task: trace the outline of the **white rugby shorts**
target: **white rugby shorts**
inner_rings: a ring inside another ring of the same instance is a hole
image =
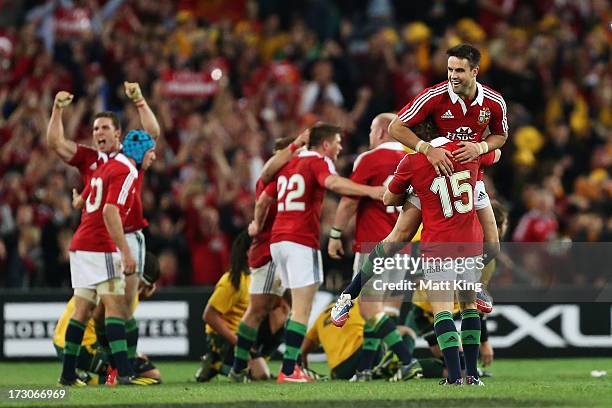
[[[132,256],[136,262],[136,271],[141,277],[144,271],[144,268],[146,249],[145,237],[141,230],[137,230],[137,231],[125,234],[126,240]]]
[[[321,251],[298,243],[287,241],[270,244],[270,249],[273,260],[279,270],[281,279],[281,283],[283,287],[291,289],[304,287],[315,284],[321,284],[323,281],[323,274]]]
[[[285,289],[281,282],[280,270],[272,260],[267,263],[257,268],[250,268],[251,276],[251,281],[249,291],[250,294],[268,294],[282,296]]]
[[[101,252],[79,251],[70,251],[70,264],[72,288],[82,288],[95,289],[99,283],[115,278],[123,278],[123,271],[120,252]]]

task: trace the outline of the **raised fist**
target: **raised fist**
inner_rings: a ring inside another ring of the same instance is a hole
[[[60,91],[56,94],[55,98],[54,103],[56,107],[63,108],[67,107],[72,102],[74,95],[71,94],[65,91]]]
[[[131,82],[124,81],[125,92],[128,98],[134,102],[139,102],[144,99],[143,98],[141,90],[139,84],[135,82],[133,83],[129,83]]]

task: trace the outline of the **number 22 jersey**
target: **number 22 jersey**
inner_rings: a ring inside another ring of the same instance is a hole
[[[275,180],[267,186],[265,191],[269,196],[277,198],[277,214],[272,228],[271,243],[286,241],[298,243],[312,248],[319,249],[320,224],[322,204],[326,189],[324,185],[325,180],[328,176],[337,174],[332,159],[313,151],[304,151],[294,158],[277,173]]]

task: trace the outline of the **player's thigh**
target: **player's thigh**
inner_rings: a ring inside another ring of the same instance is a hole
[[[102,282],[98,284],[96,289],[101,300],[104,305],[106,313],[105,314],[106,317],[116,317],[124,319],[128,318],[129,313],[128,310],[128,305],[125,299],[125,281],[121,278],[115,278]]]
[[[283,282],[283,286],[292,289],[301,288],[319,285],[323,282],[323,274],[322,259],[320,250],[297,243],[284,241],[273,245],[280,245],[281,258],[284,260],[283,268],[286,275],[287,282]],[[281,277],[283,274],[283,270],[281,270]]]
[[[280,267],[279,269],[273,259],[265,264],[258,267],[250,268],[251,276],[251,281],[249,289],[249,293],[252,295],[269,295],[282,296],[285,289],[282,284],[281,280]]]
[[[140,275],[134,273],[124,277],[125,285],[124,294],[126,307],[128,308],[128,312],[131,316],[131,310],[132,312],[134,302],[138,292],[138,288],[140,279]]]
[[[144,270],[145,259],[146,253],[146,244],[144,234],[139,230],[137,231],[125,234],[126,241],[133,257],[136,262],[136,272],[138,275],[142,275]]]
[[[455,295],[454,290],[428,290],[427,295],[431,305],[433,316],[443,311],[452,311],[454,307],[454,299]]]

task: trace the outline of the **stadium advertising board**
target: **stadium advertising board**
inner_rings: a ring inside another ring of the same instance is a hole
[[[490,337],[497,357],[537,357],[608,356],[612,348],[612,306],[608,303],[526,303],[496,304],[488,319]],[[196,291],[165,292],[157,294],[155,300],[142,302],[137,311],[140,333],[139,350],[149,355],[161,357],[197,359],[203,352],[203,334],[202,311],[210,294],[208,289]],[[29,294],[2,296],[0,302],[3,329],[0,341],[1,359],[48,358],[55,357],[52,340],[56,320],[63,310],[67,298],[66,294]],[[419,339],[417,354],[425,353],[425,342]]]

